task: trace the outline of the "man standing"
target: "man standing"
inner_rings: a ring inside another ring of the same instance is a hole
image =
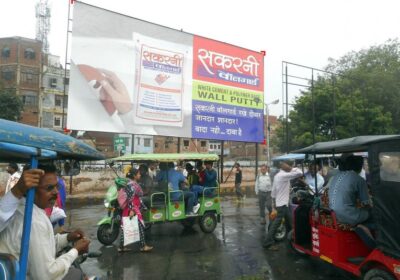
[[[269,230],[266,238],[263,244],[263,248],[268,248],[272,250],[277,250],[277,246],[272,246],[275,242],[274,238],[276,231],[284,218],[287,232],[291,229],[291,224],[288,205],[289,205],[290,184],[290,180],[294,179],[298,177],[302,176],[302,171],[297,168],[293,168],[293,161],[289,160],[280,162],[280,171],[275,175],[271,193],[272,201],[272,210],[273,212],[277,211],[277,216],[273,222]]]
[[[19,169],[17,164],[12,162],[7,166],[7,171],[10,175],[9,179],[8,179],[5,191],[5,193],[9,192],[16,184],[18,181],[20,177]]]
[[[239,163],[235,163],[236,172],[235,173],[235,189],[236,195],[238,200],[243,199],[243,194],[241,192],[242,173],[242,171]]]
[[[265,207],[267,207],[269,213],[273,212],[272,211],[272,200],[271,195],[272,187],[271,180],[269,175],[268,168],[265,164],[262,164],[260,170],[260,174],[257,176],[255,186],[255,192],[258,197],[259,201],[260,213],[261,224],[264,225],[266,224],[265,213]]]

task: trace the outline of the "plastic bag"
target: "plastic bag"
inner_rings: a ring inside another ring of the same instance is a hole
[[[124,246],[131,244],[140,240],[140,235],[139,230],[138,219],[137,215],[136,215],[131,218],[129,217],[124,217],[122,218],[123,226],[124,242]]]
[[[51,213],[50,217],[50,221],[53,223],[55,223],[62,219],[66,218],[66,215],[64,210],[58,207],[54,206]]]

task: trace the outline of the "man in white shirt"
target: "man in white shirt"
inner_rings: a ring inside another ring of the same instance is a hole
[[[315,192],[315,175],[316,173],[317,181],[317,186],[318,192],[321,190],[325,182],[323,177],[319,174],[319,171],[320,169],[318,165],[317,166],[313,163],[312,162],[309,166],[308,172],[306,173],[305,178],[305,182],[312,191]],[[318,168],[318,170],[315,169]]]
[[[77,231],[67,234],[58,234],[54,236],[52,225],[44,210],[45,208],[53,206],[57,196],[57,177],[54,166],[42,166],[40,170],[35,170],[25,171],[17,185],[20,191],[20,184],[29,185],[37,184],[33,209],[28,262],[27,275],[27,279],[41,279],[45,280],[68,279],[73,274],[83,274],[70,267],[78,255],[87,252],[89,243],[84,237],[82,231]],[[25,204],[25,199],[21,197],[16,211],[13,216],[7,219],[7,226],[0,234],[0,252],[7,253],[12,255],[19,259],[22,233]],[[56,254],[71,241],[76,241],[74,248],[56,259]],[[29,173],[32,176],[24,176]]]
[[[259,201],[260,213],[260,219],[261,219],[260,223],[264,225],[266,224],[265,213],[265,207],[267,207],[269,213],[273,212],[272,211],[272,203],[271,194],[272,186],[270,177],[268,172],[268,168],[264,163],[260,168],[260,174],[257,176],[255,186],[255,192],[258,197]]]
[[[266,238],[263,244],[263,248],[269,248],[272,250],[276,250],[278,247],[272,246],[275,242],[274,237],[276,232],[284,217],[287,231],[291,230],[291,225],[289,209],[288,207],[289,203],[290,185],[290,180],[294,179],[298,177],[302,176],[302,171],[297,168],[292,168],[293,162],[289,160],[280,162],[280,171],[275,175],[271,193],[272,200],[273,200],[272,204],[273,212],[277,210],[277,216],[273,222],[269,230]]]
[[[9,179],[8,179],[5,191],[5,193],[7,193],[15,186],[18,181],[20,177],[19,169],[17,164],[15,163],[9,163],[9,164],[7,167],[7,171],[10,175]]]
[[[34,187],[38,186],[40,178],[45,173],[41,170],[37,169],[31,169],[33,170],[28,170],[24,172],[20,179],[14,187],[0,199],[0,232],[4,230],[15,213],[20,202],[20,201],[26,193],[28,189]]]

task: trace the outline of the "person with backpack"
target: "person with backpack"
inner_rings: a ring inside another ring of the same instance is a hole
[[[130,180],[127,185],[119,191],[118,196],[118,201],[122,210],[122,217],[132,217],[137,215],[138,219],[138,224],[140,236],[140,252],[146,252],[150,251],[154,248],[152,246],[148,246],[145,242],[144,227],[144,223],[142,215],[140,210],[143,206],[142,204],[141,197],[143,197],[143,191],[138,182],[140,179],[141,175],[138,169],[133,168],[128,172],[127,176]],[[131,250],[125,247],[124,248],[124,243],[123,226],[121,222],[121,235],[119,252],[124,252]]]

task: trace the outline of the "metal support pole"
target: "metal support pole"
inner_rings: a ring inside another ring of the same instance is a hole
[[[256,155],[255,164],[255,180],[257,177],[258,170],[259,152],[259,143],[255,143],[255,151]]]
[[[134,142],[135,138],[135,136],[133,133],[131,136],[131,154],[134,154],[135,152],[134,146],[135,146]]]
[[[66,48],[65,56],[64,73],[64,81],[63,86],[64,84],[63,91],[63,99],[62,118],[62,125],[63,131],[66,127],[65,126],[65,110],[66,97],[66,93],[67,73],[67,65],[70,64],[66,61],[68,61],[68,53],[69,37],[70,29],[69,31],[70,25],[70,21],[71,21],[70,17],[71,9],[71,2],[69,2],[68,6],[68,10],[67,29]]]
[[[223,180],[223,175],[224,159],[224,140],[221,140],[221,147],[220,164],[221,164],[220,169],[220,181],[222,184]]]
[[[286,63],[285,69],[286,81],[285,79],[286,85],[286,153],[289,153],[289,132],[288,109],[289,104],[288,95],[288,68]]]
[[[33,208],[35,193],[35,188],[32,188],[27,191],[24,215],[23,229],[21,241],[20,255],[19,264],[20,270],[19,268],[19,273],[16,278],[19,280],[25,280],[27,271],[29,252],[29,247],[30,237],[32,218]],[[34,155],[31,159],[31,168],[35,169],[38,165],[38,160]]]
[[[70,189],[69,194],[72,195],[73,180],[73,176],[71,174],[70,177]]]
[[[315,108],[314,85],[314,69],[312,69],[312,74],[311,87],[312,105],[312,114],[313,132],[313,145],[315,142],[316,127],[315,112]]]
[[[267,126],[266,135],[267,153],[267,164],[269,167],[270,163],[270,135],[269,118],[269,108],[267,104],[265,104],[266,110],[266,120]]]
[[[181,143],[181,139],[182,138],[178,137],[177,149],[177,153],[180,153],[181,148],[180,150]]]
[[[336,140],[337,136],[336,138],[336,99],[335,82],[335,78],[332,74],[332,81],[333,99],[333,124],[332,139],[335,140]]]

